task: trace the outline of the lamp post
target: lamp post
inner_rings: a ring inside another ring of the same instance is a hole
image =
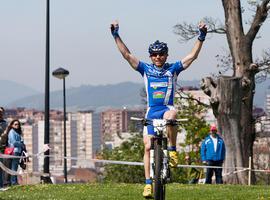
[[[50,136],[49,132],[50,128],[50,123],[49,125],[50,117],[50,107],[49,103],[50,97],[50,85],[49,81],[50,73],[50,0],[46,0],[46,46],[45,65],[45,100],[44,105],[45,103],[44,114],[44,145],[49,145],[50,141]],[[45,174],[50,174],[50,170],[49,166],[50,162],[49,155],[50,153],[48,149],[44,154],[44,163],[43,170]],[[40,178],[45,182],[43,183],[52,183],[50,177],[44,176]]]
[[[65,78],[69,75],[69,71],[66,71],[68,70],[61,68],[59,68],[54,71],[53,71],[52,75],[57,78],[59,79],[63,79],[63,112],[64,132],[64,173],[65,183],[67,183],[67,162],[66,158],[67,154],[66,145],[66,102],[65,85]]]

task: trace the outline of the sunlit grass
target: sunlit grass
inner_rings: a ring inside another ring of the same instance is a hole
[[[16,186],[9,189],[9,190],[0,192],[0,200],[44,200],[42,199],[51,200],[95,200],[103,200],[107,199],[114,200],[118,199],[121,200],[132,200],[143,199],[142,196],[143,185],[139,184],[60,184],[56,185],[43,185],[21,186]],[[167,185],[166,199],[171,200],[209,200],[270,200],[270,188],[267,186],[253,186],[229,185],[192,185],[172,184]]]

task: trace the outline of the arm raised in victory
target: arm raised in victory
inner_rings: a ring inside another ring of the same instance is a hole
[[[111,25],[111,31],[112,35],[114,38],[117,46],[120,52],[124,58],[125,59],[126,59],[132,68],[136,70],[139,63],[139,60],[133,55],[131,53],[120,37],[119,34],[119,25],[117,21],[114,21]]]
[[[199,37],[190,53],[184,58],[183,57],[182,62],[184,69],[187,69],[196,58],[197,58],[200,51],[202,47],[203,42],[205,39],[207,33],[207,29],[206,24],[205,25],[202,21],[199,25]]]

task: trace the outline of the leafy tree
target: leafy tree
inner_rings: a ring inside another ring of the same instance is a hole
[[[252,47],[258,33],[265,22],[268,16],[270,8],[270,0],[256,0],[248,1],[254,12],[249,24],[243,21],[243,12],[245,11],[240,0],[221,0],[224,9],[225,19],[224,24],[218,24],[217,21],[211,18],[204,18],[209,28],[209,33],[226,34],[231,59],[224,60],[231,62],[232,76],[219,76],[216,81],[213,77],[207,77],[202,80],[202,88],[206,94],[211,97],[210,102],[219,126],[219,130],[223,135],[226,144],[227,158],[225,161],[225,173],[230,173],[231,175],[226,177],[226,183],[237,183],[246,184],[248,176],[246,172],[238,173],[231,173],[237,167],[248,167],[249,157],[253,155],[253,145],[255,137],[254,119],[252,115],[253,105],[253,101],[255,90],[255,81],[256,75],[261,75],[269,73],[270,61],[270,50],[265,50],[261,58],[253,59]],[[196,33],[196,26],[191,24],[183,23],[175,26],[175,32],[181,36],[183,40],[188,40],[195,37]],[[247,28],[246,32],[244,28]]]
[[[205,122],[204,116],[206,113],[209,106],[203,103],[196,99],[190,94],[181,92],[178,93],[178,98],[176,98],[175,105],[178,109],[178,114],[177,118],[182,119],[187,117],[188,121],[182,124],[180,128],[184,129],[186,133],[186,137],[184,143],[180,144],[184,148],[188,147],[189,151],[187,152],[182,152],[179,156],[180,163],[185,164],[190,164],[184,159],[188,155],[191,160],[196,164],[200,164],[200,146],[201,142],[206,136],[209,132],[209,125]],[[177,174],[175,171],[172,178],[177,179],[183,182],[188,182],[189,177],[188,176],[189,169],[185,168],[179,168]]]
[[[192,160],[198,161],[200,160],[200,156],[199,152],[200,148],[200,143],[210,130],[208,126],[203,118],[203,116],[206,111],[207,107],[203,104],[194,98],[190,95],[185,95],[185,99],[182,94],[181,97],[176,99],[176,105],[179,109],[178,118],[188,118],[189,121],[187,123],[183,123],[181,127],[186,130],[186,139],[185,143],[181,144],[184,147],[188,146],[190,149],[189,155]],[[127,141],[123,142],[120,146],[113,149],[105,149],[102,151],[101,158],[109,160],[118,160],[138,162],[142,162],[143,158],[144,150],[142,135],[133,132],[133,136]],[[144,180],[144,170],[143,166],[131,166],[127,165],[107,164],[105,167],[105,180],[114,182],[135,183],[142,183]],[[188,169],[180,168],[172,169],[171,178],[171,182],[188,183]],[[186,153],[184,152],[179,154],[180,163],[185,164],[185,159]],[[181,129],[179,126],[179,132]]]
[[[209,126],[206,122],[204,118],[205,115],[209,106],[201,102],[196,99],[190,94],[181,92],[178,98],[176,98],[176,105],[178,109],[178,114],[177,118],[181,119],[182,118],[187,118],[188,122],[182,124],[182,126],[185,130],[186,132],[186,136],[185,143],[181,145],[185,147],[190,146],[190,151],[197,152],[200,147],[200,143],[205,137],[209,132]],[[195,159],[198,160],[199,158]]]
[[[124,142],[118,147],[115,148],[111,150],[107,149],[104,149],[101,154],[102,159],[113,160],[125,161],[136,162],[142,162],[143,158],[144,151],[144,147],[142,138],[142,134],[134,133],[132,137],[128,140]],[[142,183],[144,180],[144,170],[143,166],[122,165],[114,164],[106,164],[105,167],[105,180],[108,181],[114,182],[131,183]]]

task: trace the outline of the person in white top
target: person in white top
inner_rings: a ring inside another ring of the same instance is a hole
[[[210,133],[205,139],[202,143],[201,148],[201,156],[202,162],[208,165],[209,166],[214,166],[221,167],[225,159],[225,152],[226,154],[225,144],[223,140],[217,133],[217,128],[215,124],[210,125]],[[216,180],[216,184],[221,184],[223,183],[222,176],[222,168],[207,168],[206,177],[206,179],[205,183],[207,184],[211,184],[212,182],[212,177],[215,172]]]
[[[218,140],[216,134],[216,130],[214,133],[212,130],[212,134],[210,136],[211,140],[212,139],[214,146],[214,152],[216,152],[217,148],[217,144]]]

